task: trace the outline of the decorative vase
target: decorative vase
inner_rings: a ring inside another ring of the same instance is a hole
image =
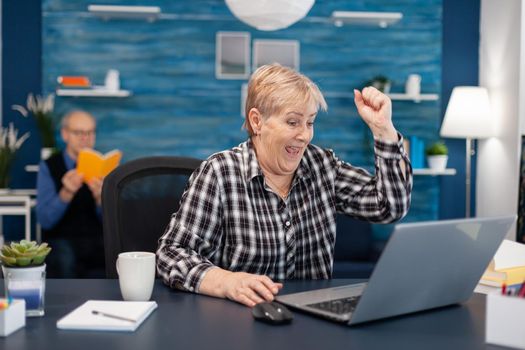
[[[15,299],[24,299],[26,303],[26,316],[31,317],[44,315],[44,307],[46,266],[44,263],[43,265],[27,267],[14,267],[2,266],[2,270],[4,278],[5,296]]]
[[[405,91],[407,95],[412,96],[419,96],[421,91],[421,83],[422,77],[418,74],[410,74],[406,82],[405,87]]]
[[[447,165],[448,157],[447,155],[436,155],[432,156],[427,156],[427,161],[429,168],[433,169],[434,170],[445,170]]]

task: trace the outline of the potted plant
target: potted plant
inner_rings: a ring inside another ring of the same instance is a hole
[[[448,157],[448,149],[444,142],[440,141],[432,144],[426,149],[427,161],[429,168],[436,170],[445,170],[447,165]]]
[[[30,111],[31,112],[36,122],[41,139],[42,144],[41,157],[44,160],[48,158],[52,155],[56,148],[55,131],[55,123],[53,118],[54,102],[54,93],[46,96],[33,95],[31,92],[27,97],[26,107],[19,105],[13,105],[12,109],[20,112],[23,116],[27,117]]]
[[[4,279],[5,295],[10,298],[25,299],[26,305],[26,316],[44,316],[45,276],[46,266],[44,262],[51,249],[46,243],[38,244],[34,241],[21,240],[20,242],[14,242],[4,245],[0,251],[0,257]]]
[[[0,127],[0,188],[8,188],[9,180],[9,175],[11,166],[15,157],[16,152],[30,135],[29,131],[19,138],[18,137],[18,130],[14,128],[13,122],[12,124],[11,122],[7,128]]]
[[[366,83],[365,86],[372,86],[384,93],[387,94],[389,93],[391,88],[392,82],[388,77],[382,75],[378,75],[373,78]]]

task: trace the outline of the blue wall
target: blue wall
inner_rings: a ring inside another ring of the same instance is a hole
[[[160,0],[149,3],[162,7],[163,15],[158,21],[151,23],[139,20],[102,20],[84,11],[90,1],[75,2],[49,0],[44,2],[43,39],[43,86],[46,93],[54,92],[58,75],[86,75],[100,85],[108,68],[116,68],[121,72],[123,88],[133,91],[133,96],[125,99],[81,98],[57,98],[57,110],[64,111],[74,108],[83,108],[92,112],[99,121],[98,146],[103,152],[115,148],[123,149],[125,160],[155,154],[187,155],[202,158],[242,142],[246,136],[240,129],[242,122],[239,111],[242,80],[219,80],[215,78],[215,36],[217,31],[248,31],[253,39],[290,39],[300,41],[300,70],[318,83],[327,96],[329,112],[317,119],[314,142],[320,145],[333,148],[340,157],[359,166],[372,168],[371,135],[356,113],[351,91],[376,75],[388,75],[394,82],[393,91],[404,92],[404,81],[410,73],[422,74],[422,92],[441,93],[441,59],[442,7],[441,0],[364,1],[349,3],[345,1],[317,1],[306,19],[286,29],[274,32],[257,31],[239,21],[231,14],[222,0],[202,0],[189,2]],[[404,101],[394,101],[394,123],[403,134],[419,136],[428,142],[436,139],[441,117],[439,101],[416,103]],[[354,26],[335,27],[328,19],[333,10],[399,11],[404,14],[403,20],[389,28]],[[439,182],[436,178],[418,177],[415,184],[413,209],[407,220],[434,219],[438,217]],[[199,20],[204,15],[212,20]],[[324,18],[325,22],[314,20]]]
[[[22,134],[30,130],[31,135],[19,151],[11,172],[11,178],[10,187],[17,188],[35,188],[36,174],[24,171],[25,164],[36,164],[40,157],[40,142],[35,122],[30,118],[24,118],[17,112],[12,111],[11,104],[25,104],[28,92],[41,93],[42,84],[41,79],[42,70],[41,63],[42,50],[41,35],[41,0],[7,1],[3,0],[1,4],[2,8],[2,118],[2,125],[6,126],[12,121]],[[24,227],[23,217],[7,216],[3,220],[3,230],[6,240],[19,239],[23,237]]]
[[[40,141],[34,120],[30,118],[23,118],[19,113],[10,109],[13,104],[25,104],[28,92],[40,93],[42,88],[42,68],[40,59],[42,55],[41,28],[41,4],[39,0],[28,0],[23,2],[13,1],[2,1],[2,125],[6,126],[12,121],[22,134],[29,130],[32,134],[18,153],[11,178],[11,187],[17,188],[22,187],[34,187],[35,175],[24,171],[24,164],[35,164],[40,158]]]
[[[478,85],[479,57],[479,33],[480,1],[462,0],[443,0],[443,51],[442,68],[443,72],[442,83],[442,117],[444,115],[453,87],[460,85]],[[449,148],[449,166],[457,169],[457,176],[446,176],[441,179],[440,208],[440,219],[465,217],[465,140],[459,139],[447,139],[446,143]],[[471,212],[474,216],[475,208],[476,158],[472,158],[471,198]]]
[[[23,165],[37,163],[39,142],[31,120],[24,120],[10,112],[11,103],[24,103],[27,91],[53,93],[58,75],[81,74],[89,76],[95,84],[102,84],[106,70],[112,68],[120,69],[122,87],[133,91],[133,96],[127,99],[57,98],[57,116],[71,108],[84,108],[95,114],[99,123],[98,148],[103,151],[118,147],[124,151],[125,160],[152,154],[175,154],[202,157],[244,141],[246,135],[239,129],[242,122],[239,112],[241,80],[216,80],[214,71],[215,33],[220,30],[251,32],[252,39],[264,38],[300,40],[301,46],[301,71],[317,82],[328,97],[329,111],[318,120],[314,142],[334,149],[340,157],[359,166],[370,167],[369,135],[356,113],[351,98],[340,96],[350,92],[374,75],[385,74],[394,80],[393,92],[402,92],[407,74],[418,73],[423,76],[422,92],[444,94],[440,101],[419,103],[394,101],[394,117],[397,128],[406,136],[417,135],[429,142],[437,138],[441,119],[452,87],[459,79],[464,85],[473,76],[477,77],[477,49],[479,36],[465,36],[471,42],[455,39],[452,34],[476,31],[479,21],[479,1],[424,0],[317,1],[306,19],[287,29],[275,32],[256,31],[235,19],[230,13],[222,0],[168,1],[151,1],[147,5],[159,5],[163,11],[163,18],[153,23],[134,20],[103,21],[86,12],[88,1],[45,0],[42,6],[42,66],[38,58],[40,21],[38,0],[31,0],[29,5],[34,9],[26,14],[28,2],[9,2],[10,11],[25,18],[7,16],[5,0],[3,17],[4,37],[3,79],[4,123],[12,117],[20,129],[31,129],[33,133],[15,170],[17,181],[16,187],[34,187],[34,177],[23,171]],[[460,203],[454,195],[462,182],[464,170],[462,151],[448,141],[451,148],[451,166],[458,169],[458,177],[416,177],[412,209],[408,221],[462,216]],[[328,17],[333,10],[401,11],[405,15],[402,21],[387,29],[353,26],[338,28],[328,23],[317,23],[316,19]],[[196,20],[192,15],[212,15],[213,21]],[[22,80],[18,78],[29,71],[34,73]],[[6,50],[9,41],[19,47]],[[7,81],[6,70],[16,76]],[[25,27],[13,36],[21,22]],[[12,97],[7,86],[18,92]],[[125,1],[129,4],[144,4],[139,1]],[[21,69],[22,59],[28,60]],[[117,4],[123,1],[104,1]]]

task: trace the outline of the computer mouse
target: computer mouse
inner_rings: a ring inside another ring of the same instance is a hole
[[[293,319],[293,314],[283,305],[276,302],[264,302],[255,305],[252,309],[252,315],[256,320],[272,324],[283,324],[290,323]]]

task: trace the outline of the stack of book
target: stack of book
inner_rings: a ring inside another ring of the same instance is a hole
[[[523,244],[508,240],[504,240],[498,250],[494,258],[487,268],[480,281],[480,284],[496,287],[501,287],[506,284],[507,290],[519,289],[521,285],[525,280],[525,245]]]

